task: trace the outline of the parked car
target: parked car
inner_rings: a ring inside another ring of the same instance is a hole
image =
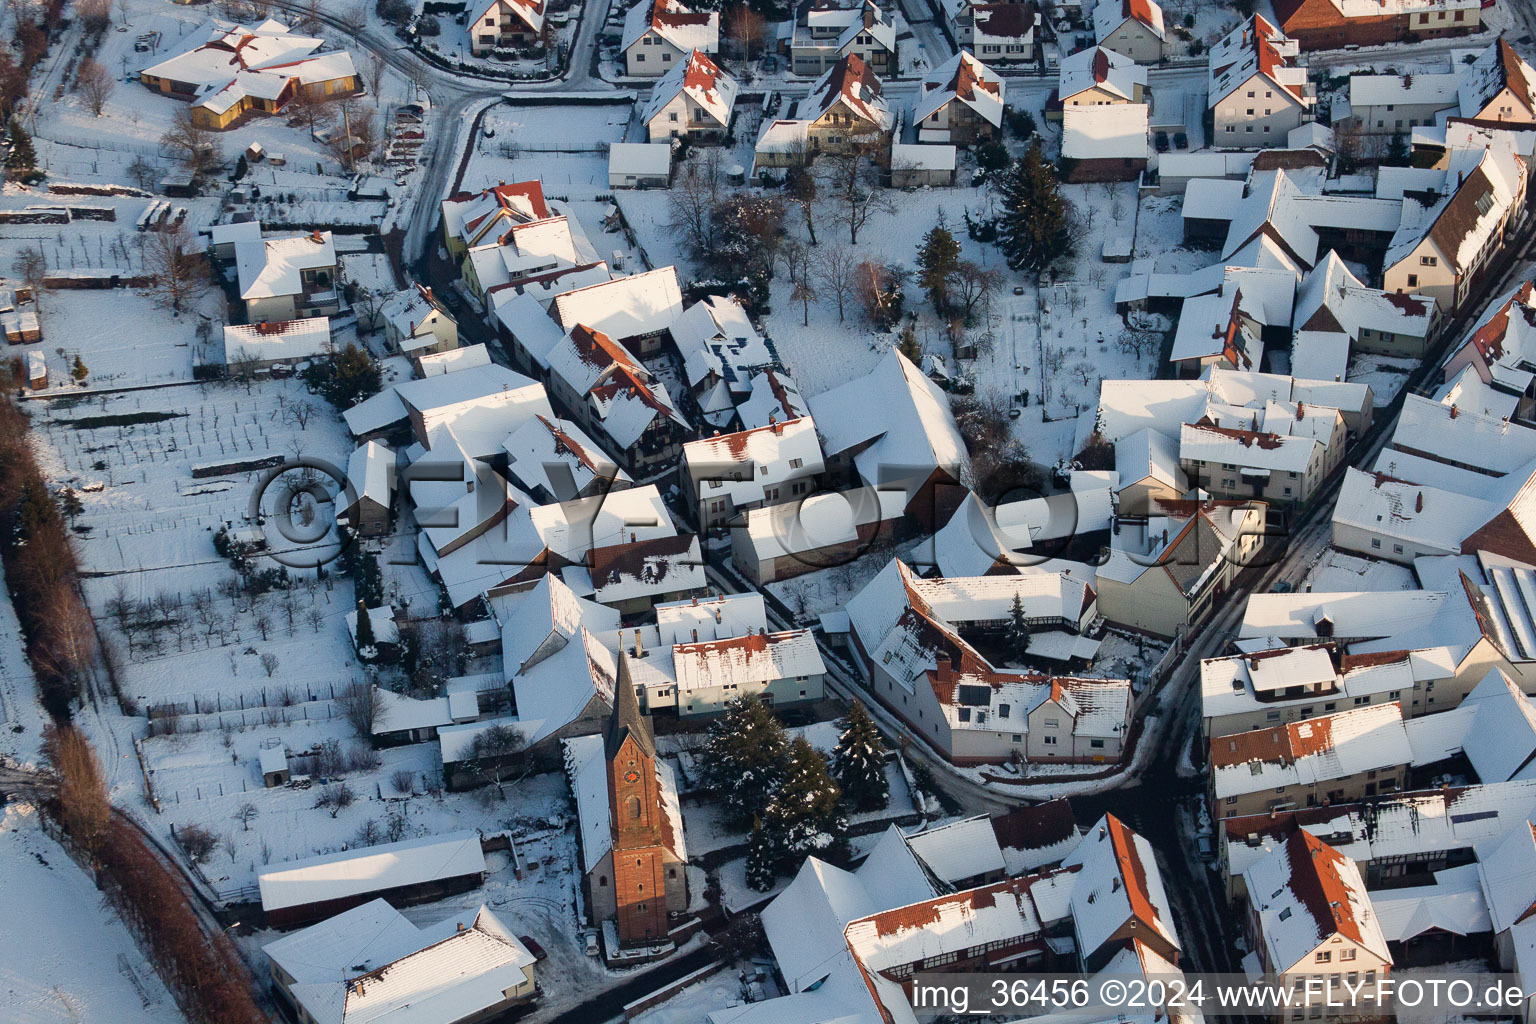
[[[1170,146],[1169,142],[1169,138],[1166,132],[1160,131],[1155,134],[1154,140],[1157,152],[1162,153],[1169,151]]]
[[[1174,135],[1173,142],[1176,149],[1183,150],[1188,149],[1189,143],[1186,133],[1180,132]]]
[[[587,956],[598,956],[600,951],[597,932],[593,929],[588,929],[584,931],[585,952]]]
[[[541,962],[547,958],[547,954],[543,947],[535,940],[531,936],[521,935],[519,940],[529,952],[535,956],[536,962]]]

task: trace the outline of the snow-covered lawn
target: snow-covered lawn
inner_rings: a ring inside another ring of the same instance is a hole
[[[184,1018],[120,920],[103,906],[94,882],[38,826],[33,807],[13,802],[0,815],[0,906],[6,907],[6,926],[0,929],[0,1016],[9,1024],[63,1024],[82,1021],[110,1021],[114,1024],[179,1024]]]

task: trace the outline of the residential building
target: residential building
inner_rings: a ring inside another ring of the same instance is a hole
[[[589,571],[595,600],[618,610],[626,617],[649,615],[655,604],[681,600],[704,593],[707,589],[703,559],[697,535],[677,535],[632,540],[595,548],[590,552]]]
[[[1014,597],[1018,597],[1033,632],[1078,636],[1097,620],[1093,588],[1068,573],[1037,572],[1024,575],[922,580],[898,559],[886,567],[848,603],[852,646],[874,696],[944,757],[958,764],[1000,763],[1012,759],[1089,763],[1114,762],[1121,757],[1129,723],[1131,695],[1127,680],[1074,678],[996,669],[962,633],[962,629],[984,646],[1008,620]]]
[[[1095,36],[1099,46],[1125,56],[1139,64],[1158,63],[1162,58],[1166,35],[1162,7],[1154,0],[1121,0],[1118,4],[1113,0],[1097,0],[1094,9]]]
[[[1150,843],[1110,813],[1086,830],[1076,849],[1062,862],[1065,869],[1077,868],[1079,876],[1072,889],[1070,904],[1074,935],[1083,970],[1097,970],[1105,966],[1125,944],[1142,943],[1167,965],[1177,965],[1181,949],[1169,899]]]
[[[1241,371],[1258,370],[1263,360],[1262,326],[1254,314],[1252,302],[1245,304],[1241,287],[1223,287],[1220,291],[1187,298],[1182,305],[1169,360],[1181,376],[1203,376],[1212,367]],[[1098,113],[1101,108],[1088,108],[1084,113]]]
[[[1081,50],[1062,59],[1057,94],[1059,108],[1047,105],[1047,117],[1059,117],[1062,109],[1070,107],[1145,103],[1147,71],[1128,57],[1104,47],[1095,47]]]
[[[1294,402],[1267,402],[1262,410],[1247,407],[1211,408],[1198,422],[1181,425],[1179,443],[1180,464],[1190,484],[1223,499],[1260,499],[1271,504],[1294,505],[1304,504],[1341,463],[1348,444],[1348,429],[1340,410],[1299,400]]]
[[[940,576],[951,577],[1024,574],[1069,550],[1108,542],[1114,514],[1114,488],[1106,475],[1074,470],[1066,492],[1038,498],[1028,498],[987,507],[974,493],[969,493],[944,526],[934,534],[931,549],[927,544],[912,551],[913,563],[922,565],[926,574],[930,562]]]
[[[566,768],[576,805],[585,901],[593,924],[604,923],[612,937],[605,950],[608,961],[636,960],[625,952],[639,950],[642,957],[671,951],[670,919],[688,908],[686,859],[682,816],[672,769],[657,755],[651,723],[639,706],[626,662],[619,661],[613,711],[601,736],[581,736],[564,741]]]
[[[719,46],[719,15],[718,11],[696,12],[676,0],[639,0],[626,14],[620,49],[624,55],[625,71],[629,76],[659,78],[675,65],[684,63],[688,55],[697,50],[709,55],[717,54]]]
[[[946,25],[957,46],[979,56],[991,64],[1034,62],[1042,17],[1037,6],[1027,0],[1001,0],[997,2],[977,2],[973,0],[943,0],[942,10]]]
[[[745,577],[761,585],[845,563],[870,550],[877,541],[891,538],[895,522],[903,516],[903,494],[898,491],[884,491],[874,487],[857,487],[829,493],[812,493],[803,499],[746,510],[730,523],[732,562]]]
[[[1403,788],[1415,757],[1398,701],[1359,707],[1269,728],[1212,738],[1209,747],[1209,800],[1213,817],[1237,816],[1362,798]]]
[[[687,421],[677,410],[664,385],[631,352],[602,331],[578,322],[550,354],[550,387],[556,399],[591,433],[609,442],[609,454],[626,463],[631,469],[674,461],[690,429]]]
[[[508,477],[543,504],[596,497],[633,486],[633,479],[601,450],[573,421],[536,415],[510,434],[503,443],[507,458]]]
[[[1399,702],[1405,718],[1422,713],[1420,698],[1427,684],[1410,651],[1351,656],[1326,641],[1295,646],[1267,647],[1229,656],[1202,660],[1201,677],[1203,734],[1209,739],[1284,725],[1369,705]]]
[[[740,512],[786,502],[798,503],[816,489],[817,483],[825,468],[814,421],[808,416],[783,423],[775,422],[764,427],[687,442],[683,447],[683,484],[699,530],[705,532],[732,523]]]
[[[627,660],[637,687],[643,690],[646,709],[650,714],[671,707],[680,719],[718,714],[734,699],[753,695],[776,709],[813,703],[823,699],[826,668],[811,630],[803,629],[768,633],[760,625],[757,631],[650,647],[627,648],[620,653]],[[737,630],[717,628],[716,633],[731,633]],[[701,605],[717,599],[698,599]],[[668,606],[658,605],[658,615]]]
[[[963,50],[923,77],[913,108],[913,121],[917,128],[919,141],[971,145],[999,137],[1002,127],[1006,88],[1001,78],[970,53]]]
[[[328,317],[319,316],[296,320],[265,321],[242,325],[228,325],[223,328],[223,364],[236,374],[287,368],[289,372],[311,359],[328,358],[335,352]]]
[[[153,91],[189,102],[195,124],[211,130],[228,130],[256,115],[280,114],[299,94],[317,98],[338,98],[362,93],[361,81],[349,52],[329,49],[323,38],[297,35],[281,20],[270,18],[249,27],[213,19],[190,35],[190,47],[139,72],[139,82]]]
[[[526,1004],[536,996],[535,956],[485,904],[419,928],[382,898],[374,901],[264,945],[272,986],[287,1011],[305,1022],[410,1024],[426,1011],[440,1024],[465,1024],[492,1019]]]
[[[803,165],[821,154],[865,153],[877,162],[886,163],[889,139],[896,120],[886,103],[880,79],[862,59],[852,54],[838,61],[813,83],[806,98],[799,104],[797,119],[768,122],[761,131],[756,148],[755,169],[779,169]]]
[[[492,290],[511,288],[577,267],[582,261],[569,218],[563,213],[523,223],[509,223],[498,235],[483,235],[484,241],[468,249],[461,265],[462,283],[471,295],[489,310],[493,307]]]
[[[672,139],[685,137],[694,142],[722,142],[729,133],[738,85],[735,79],[726,73],[704,52],[696,49],[688,54],[687,59],[674,65],[653,87],[650,99],[641,115],[641,123],[646,127],[650,143],[666,142]]]
[[[514,225],[532,223],[550,218],[553,214],[544,197],[541,183],[536,179],[510,184],[502,183],[477,193],[461,192],[451,195],[441,203],[442,225],[445,244],[452,259],[462,260],[470,248],[498,238]]]
[[[754,377],[769,370],[782,375],[779,356],[771,340],[761,334],[739,301],[730,296],[712,295],[693,304],[671,324],[671,338],[682,359],[689,393],[704,421],[717,429],[729,429],[741,418],[737,406],[748,401],[754,393]],[[764,414],[777,422],[792,418],[781,407],[778,412],[768,411]],[[772,401],[772,388],[788,378],[777,376],[766,383]]]
[[[338,502],[338,520],[344,519],[359,536],[368,538],[386,535],[390,530],[395,482],[395,453],[388,448],[373,440],[354,450],[348,460],[346,489],[343,493],[344,502]]]
[[[1213,145],[1231,148],[1286,146],[1288,133],[1312,117],[1313,96],[1307,83],[1306,70],[1291,63],[1299,51],[1296,43],[1258,14],[1252,17],[1210,48],[1209,61],[1208,104],[1213,113]]]
[[[497,50],[510,50],[524,55],[541,49],[543,45],[545,9],[543,0],[490,0],[474,8],[477,12],[468,20],[470,49],[474,56],[483,57]]]
[[[1461,117],[1501,125],[1536,126],[1536,69],[1516,54],[1502,35],[1469,65],[1459,70],[1459,106]]]
[[[1283,844],[1249,867],[1244,874],[1250,905],[1247,923],[1248,938],[1257,956],[1258,969],[1301,997],[1301,1003],[1273,1019],[1298,1019],[1323,1012],[1324,996],[1308,987],[1309,980],[1324,981],[1345,978],[1371,986],[1389,976],[1394,961],[1357,864],[1304,829],[1297,829]],[[1390,1008],[1379,1015],[1391,1016]]]
[[[1383,283],[1386,290],[1431,296],[1447,315],[1457,313],[1517,222],[1522,221],[1528,180],[1524,161],[1506,146],[1453,151],[1443,188],[1437,191],[1409,192],[1404,195],[1400,225],[1383,262]]]
[[[647,358],[659,352],[670,337],[670,327],[684,311],[675,267],[667,266],[564,291],[555,297],[548,313],[566,333],[580,324],[605,334],[639,358]]]
[[[1446,361],[1443,372],[1445,384],[1435,397],[1438,401],[1483,416],[1505,418],[1527,426],[1536,424],[1536,281],[1527,281],[1495,302]]]
[[[788,42],[790,69],[797,75],[819,76],[845,57],[856,56],[879,74],[892,75],[898,70],[896,29],[880,6],[872,0],[865,0],[843,7],[838,0],[802,0],[796,10],[792,33]]]
[[[1422,359],[1439,323],[1439,310],[1434,298],[1364,287],[1333,250],[1305,276],[1299,288],[1294,309],[1291,371],[1299,376],[1320,380],[1345,380],[1350,358],[1357,352]]]
[[[1305,50],[1334,49],[1346,46],[1374,46],[1476,32],[1481,28],[1481,0],[1275,0],[1275,15],[1281,29]]]
[[[1169,638],[1201,623],[1220,606],[1222,597],[1263,546],[1267,506],[1261,501],[1151,500],[1151,513],[1140,516],[1123,514],[1117,518],[1107,559],[1094,578],[1100,613],[1109,623]]]
[[[378,307],[378,317],[384,324],[386,345],[393,351],[417,357],[450,351],[458,347],[458,329],[455,319],[434,296],[431,288],[417,285],[388,297]]]
[[[1137,181],[1147,167],[1151,148],[1148,105],[1142,104],[1117,104],[1100,106],[1071,106],[1063,109],[1062,159],[1065,180],[1073,182]]]
[[[823,450],[833,485],[857,483],[884,491],[898,492],[905,512],[929,532],[939,527],[963,500],[970,475],[969,458],[946,397],[936,384],[895,349],[888,351],[870,373],[811,398],[810,408],[823,441]]]
[[[238,295],[244,304],[247,323],[336,316],[341,308],[341,280],[332,233],[316,230],[309,234],[240,242],[235,245]]]

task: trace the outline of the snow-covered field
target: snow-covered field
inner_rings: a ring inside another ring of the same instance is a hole
[[[0,906],[6,907],[6,926],[0,929],[0,1014],[7,1024],[57,1024],[110,1021],[114,1024],[179,1024],[184,1018],[121,922],[104,906],[92,880],[39,827],[32,807],[17,803],[0,810]]]

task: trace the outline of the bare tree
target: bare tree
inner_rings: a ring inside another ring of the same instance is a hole
[[[17,253],[12,264],[12,270],[25,284],[32,296],[32,301],[40,314],[42,307],[42,296],[45,289],[49,269],[47,256],[40,242],[22,247]]]
[[[817,176],[804,166],[803,162],[799,165],[792,167],[788,174],[785,191],[786,200],[799,209],[811,244],[816,245],[815,223],[819,212],[820,196]]]
[[[311,90],[299,89],[286,108],[298,125],[308,130],[312,137],[320,130],[334,125],[337,115],[337,107],[334,98]]]
[[[279,664],[279,660],[277,656],[269,651],[260,655],[260,662],[268,678],[272,677]]]
[[[145,243],[144,262],[145,269],[152,278],[161,303],[178,313],[204,288],[208,273],[207,263],[202,254],[195,252],[190,228],[183,220],[148,233]]]
[[[711,253],[715,243],[715,209],[719,205],[722,186],[722,177],[719,150],[709,148],[697,158],[687,162],[668,194],[668,207],[671,229],[681,237],[693,255],[699,257]]]
[[[359,2],[344,9],[337,17],[341,27],[352,37],[356,38],[367,25],[368,13],[366,4]]]
[[[315,807],[329,810],[331,817],[336,818],[341,810],[351,806],[356,801],[356,794],[346,782],[325,787],[317,800]]]
[[[894,203],[888,192],[880,187],[877,178],[878,170],[874,159],[880,144],[878,138],[851,139],[845,152],[822,157],[822,190],[829,200],[839,211],[839,217],[848,226],[850,245],[856,245],[859,231],[875,212],[894,212]]]
[[[1000,268],[981,266],[973,261],[963,260],[957,265],[954,281],[953,294],[963,325],[975,324],[975,316],[979,309],[985,306],[1003,283],[1004,278]]]
[[[128,175],[140,189],[146,189],[155,182],[159,174],[158,169],[141,156],[135,156],[134,160],[129,164],[126,170]]]
[[[77,72],[77,87],[94,115],[99,117],[107,101],[115,89],[116,80],[104,65],[89,56],[82,59]]]
[[[259,809],[252,803],[248,801],[242,803],[237,809],[233,817],[243,825],[243,831],[250,831],[250,822],[260,815]]]
[[[737,3],[726,10],[723,25],[726,36],[734,43],[738,59],[744,62],[750,60],[755,50],[760,49],[765,35],[766,21],[763,15],[745,3]]]
[[[465,768],[474,778],[482,782],[496,784],[498,795],[504,795],[503,784],[508,778],[514,767],[513,762],[526,747],[526,737],[518,730],[498,723],[477,734],[471,744]]]
[[[816,249],[798,242],[791,242],[783,247],[781,254],[787,267],[792,288],[791,299],[803,303],[803,325],[808,325],[808,315],[809,303],[818,297],[817,280],[820,276],[821,260]]]
[[[325,624],[325,614],[317,607],[311,606],[307,613],[307,620],[311,626],[313,631],[318,634]]]
[[[840,246],[830,246],[822,252],[818,267],[820,281],[836,298],[840,323],[845,320],[845,303],[854,287],[859,258],[851,248]]]
[[[207,829],[199,825],[194,824],[181,827],[175,833],[175,838],[192,864],[203,864],[209,859],[219,843],[218,837]]]
[[[377,688],[367,683],[355,681],[349,685],[337,702],[345,719],[353,728],[360,738],[371,741],[375,731],[387,718],[388,708]]]
[[[346,97],[337,102],[337,110],[343,129],[333,138],[328,146],[348,170],[352,170],[359,159],[371,159],[377,154],[379,142],[378,119],[377,110],[370,105]]]
[[[197,123],[189,106],[181,106],[173,114],[171,125],[161,137],[162,145],[176,155],[184,167],[197,176],[203,176],[222,161],[215,135],[211,130]]]
[[[113,0],[76,0],[75,11],[87,32],[94,35],[102,32],[109,26],[113,10]]]
[[[371,50],[363,68],[364,79],[370,93],[377,99],[383,80],[385,70],[387,65],[381,53]]]

